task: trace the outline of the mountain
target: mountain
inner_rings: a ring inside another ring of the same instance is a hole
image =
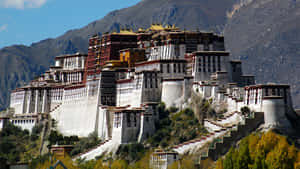
[[[224,31],[227,48],[231,51],[233,56],[242,60],[244,64],[245,72],[252,73],[257,76],[257,81],[261,83],[273,82],[290,84],[292,89],[294,105],[298,107],[300,106],[300,50],[299,46],[300,44],[300,11],[300,4],[299,0],[253,0],[240,8],[228,21],[225,27]]]
[[[63,35],[54,39],[48,39],[35,43],[30,46],[26,46],[18,45],[4,48],[0,50],[0,62],[2,65],[0,68],[0,85],[1,89],[0,94],[0,106],[2,109],[8,106],[9,98],[9,92],[17,87],[27,82],[46,70],[51,63],[53,63],[55,56],[62,54],[78,52],[87,52],[88,44],[88,38],[93,35],[99,32],[104,32],[121,29],[120,27],[130,26],[134,28],[147,27],[152,23],[159,22],[164,23],[175,24],[181,28],[192,29],[196,30],[197,28],[207,30],[222,31],[226,22],[226,13],[231,10],[232,6],[237,0],[228,0],[224,1],[214,0],[184,0],[142,0],[141,2],[134,6],[120,10],[113,11],[101,19],[91,23],[80,29],[68,31]]]
[[[70,30],[63,35],[54,39],[49,39],[27,46],[18,45],[4,48],[0,50],[0,61],[2,65],[0,68],[0,108],[4,108],[8,105],[9,99],[9,92],[13,89],[25,83],[46,70],[53,61],[55,56],[62,54],[78,52],[87,52],[88,42],[89,37],[99,32],[105,32],[117,30],[123,27],[131,27],[135,29],[142,27],[146,28],[152,23],[162,23],[175,24],[183,29],[195,30],[198,29],[220,33],[224,32],[227,48],[233,53],[233,57],[239,57],[243,60],[249,61],[245,65],[245,72],[252,73],[258,76],[258,82],[274,81],[278,82],[291,83],[293,88],[295,101],[300,102],[300,93],[295,92],[300,89],[299,80],[300,76],[296,73],[300,67],[297,56],[298,48],[298,37],[300,33],[297,29],[299,25],[296,20],[299,7],[299,2],[295,0],[287,0],[283,1],[277,0],[228,0],[224,1],[216,0],[142,0],[141,2],[131,7],[114,11],[99,20],[95,21],[80,29]],[[250,23],[258,23],[255,26]],[[270,31],[265,31],[270,27]],[[281,70],[286,70],[282,74]],[[287,71],[288,75],[284,76]]]

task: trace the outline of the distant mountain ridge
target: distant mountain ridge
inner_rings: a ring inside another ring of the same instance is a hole
[[[271,81],[275,81],[291,83],[294,91],[300,88],[299,82],[291,82],[288,78],[284,77],[274,76],[281,70],[276,68],[276,62],[271,62],[268,64],[268,70],[258,71],[254,65],[262,66],[262,64],[257,62],[255,58],[259,57],[259,62],[263,61],[265,51],[260,49],[260,43],[267,44],[256,37],[255,42],[247,44],[247,40],[254,37],[250,36],[243,35],[248,33],[240,29],[258,34],[266,27],[259,27],[253,31],[250,27],[247,21],[248,11],[253,20],[259,19],[252,10],[264,11],[265,9],[255,8],[255,5],[260,4],[265,0],[228,0],[224,1],[216,0],[144,0],[139,3],[131,7],[113,11],[101,19],[91,23],[80,29],[70,30],[63,35],[54,39],[48,39],[35,43],[30,46],[17,45],[0,49],[0,61],[2,65],[0,68],[0,109],[7,107],[9,100],[9,92],[13,89],[32,79],[47,69],[49,65],[53,62],[55,56],[68,53],[83,52],[87,52],[88,42],[88,38],[97,33],[118,30],[122,27],[131,27],[135,29],[142,27],[146,28],[152,23],[176,24],[179,28],[190,30],[200,30],[213,31],[219,33],[224,32],[226,41],[227,49],[233,52],[234,57],[242,56],[241,59],[249,61],[245,65],[247,73],[252,72],[258,75],[259,82],[266,82],[266,77]],[[290,72],[295,72],[300,68],[300,64],[296,62],[291,66],[285,61],[282,68],[288,67]],[[268,0],[264,5],[276,3],[273,5],[269,5],[271,9],[276,8],[281,8],[280,4],[285,2],[280,2],[280,0]],[[278,41],[273,45],[280,45],[280,42],[284,43],[289,42],[285,37],[277,36]],[[284,44],[289,47],[289,53],[296,49],[298,42],[295,38],[294,46],[290,47],[289,43]],[[279,51],[271,51],[270,55],[280,58]],[[294,92],[295,100],[300,102],[300,93]],[[296,3],[295,10],[299,8],[299,3],[294,0],[286,0]],[[281,58],[295,59],[289,55],[288,55]],[[272,68],[271,75],[265,75],[266,72],[270,72],[269,68]],[[283,55],[286,50],[285,48],[280,51]],[[286,14],[286,16],[295,14],[291,12]],[[293,29],[295,33],[300,33],[297,29]],[[256,51],[256,48],[264,52],[260,53]],[[297,81],[300,77],[294,73]],[[287,35],[292,31],[287,29]],[[285,26],[290,23],[286,20]],[[294,28],[299,27],[296,23]],[[266,58],[272,58],[267,55]],[[255,54],[263,54],[259,56]],[[274,19],[269,22],[274,22]]]

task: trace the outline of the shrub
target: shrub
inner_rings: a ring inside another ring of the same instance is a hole
[[[125,160],[129,162],[137,161],[141,159],[144,155],[146,151],[146,150],[143,144],[139,143],[133,143],[131,144],[121,145],[118,150],[116,154],[117,154],[118,158],[121,159]]]
[[[240,109],[242,114],[245,115],[246,115],[250,114],[251,110],[250,111],[249,107],[245,106]]]

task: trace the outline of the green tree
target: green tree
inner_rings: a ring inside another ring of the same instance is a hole
[[[231,148],[225,157],[223,166],[224,168],[225,169],[234,169],[234,168],[236,161],[235,153],[236,153],[234,149],[232,148]]]
[[[252,163],[251,162],[249,151],[249,146],[248,148],[249,143],[247,138],[243,140],[242,140],[239,146],[239,148],[237,160],[237,168],[240,169],[248,169],[248,164]]]

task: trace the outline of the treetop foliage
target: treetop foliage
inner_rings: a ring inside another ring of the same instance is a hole
[[[277,134],[271,131],[268,132],[252,134],[242,140],[237,149],[231,148],[229,152],[226,155],[224,159],[219,159],[216,166],[216,169],[300,169],[300,152],[294,145],[290,145],[285,137]]]

